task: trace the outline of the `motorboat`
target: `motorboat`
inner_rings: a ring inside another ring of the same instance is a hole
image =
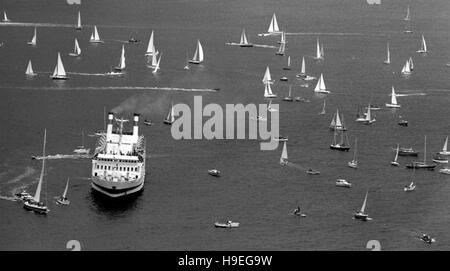
[[[447,174],[450,175],[450,168],[443,168],[439,170],[439,173]]]
[[[399,121],[398,124],[398,125],[403,126],[408,126],[408,121],[407,120],[403,120],[403,119]]]
[[[297,96],[296,98],[295,96],[295,101],[298,102],[303,102],[308,103],[311,101],[308,99],[303,97]]]
[[[418,156],[418,152],[413,150],[412,148],[399,148],[398,155],[401,156]]]
[[[349,188],[353,185],[344,179],[337,179],[335,185],[336,183],[336,186],[340,187],[344,187]]]
[[[230,221],[224,222],[226,223],[219,222],[215,222],[214,225],[216,228],[235,228],[239,227],[240,223],[238,222],[233,222],[229,220]]]
[[[288,78],[284,76],[280,78],[280,81],[288,81]]]
[[[27,192],[26,191],[23,191],[16,193],[15,196],[16,197],[23,201],[29,200],[33,199],[33,196]]]
[[[215,169],[210,169],[209,171],[208,169],[208,174],[210,174],[212,176],[219,177],[221,173],[219,170]]]
[[[302,217],[306,217],[306,214],[302,213],[301,214],[300,206],[298,206],[293,212],[294,215],[297,216]]]
[[[306,170],[306,173],[312,175],[316,175],[320,174],[320,172],[313,169],[310,169]]]
[[[132,37],[127,41],[130,43],[138,43],[139,41],[139,40],[133,37]]]
[[[143,123],[146,125],[150,126],[154,124],[149,120],[145,119]]]
[[[419,238],[423,241],[429,244],[434,243],[435,241],[435,239],[431,237],[427,234],[421,234],[423,235]]]
[[[434,162],[442,164],[446,164],[449,163],[449,158],[447,156],[439,155],[435,155],[432,160]]]

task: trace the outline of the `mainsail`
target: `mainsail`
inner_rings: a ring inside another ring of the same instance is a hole
[[[263,83],[273,83],[271,78],[270,69],[269,71],[269,66],[267,66],[264,76],[262,80]]]
[[[78,11],[78,16],[77,25],[76,29],[81,29],[82,27],[81,22],[81,18],[80,11]]]
[[[33,76],[31,75],[35,75],[34,70],[33,72],[32,64],[31,60],[29,60],[26,71],[26,75]]]
[[[66,77],[66,73],[60,56],[60,54],[58,51],[57,63],[54,70],[52,77],[55,78],[64,78]]]
[[[285,140],[283,147],[282,153],[280,159],[280,164],[287,164],[288,162],[288,158],[287,147],[286,142]]]
[[[245,29],[243,29],[242,32],[240,40],[240,44],[243,45],[247,45],[248,43],[247,38],[245,33]]]
[[[271,20],[270,25],[268,29],[268,33],[274,33],[279,32],[279,29],[275,13],[274,13]]]
[[[154,31],[152,31],[149,41],[146,53],[145,55],[147,56],[151,56],[155,54],[159,54],[158,53],[155,49],[154,40]]]
[[[38,184],[34,197],[34,199],[36,202],[40,202],[40,196],[42,187],[42,183],[44,178],[45,170],[45,163],[46,157],[45,153],[46,143],[46,128],[44,131],[44,137],[42,161],[42,166]]]

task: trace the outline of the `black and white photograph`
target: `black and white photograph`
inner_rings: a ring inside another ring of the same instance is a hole
[[[179,267],[225,268],[231,265],[270,267],[277,257],[269,252],[333,251],[450,251],[450,44],[450,0],[26,0],[0,0],[0,251],[166,251],[183,252],[170,263]],[[189,252],[237,252],[231,257],[191,258]],[[265,252],[243,258],[248,252]]]

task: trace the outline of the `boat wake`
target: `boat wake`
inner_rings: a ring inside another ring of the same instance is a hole
[[[278,47],[270,45],[265,45],[255,44],[252,46],[262,48],[266,48],[277,49]]]
[[[48,155],[44,158],[49,160],[64,159],[85,159],[92,158],[92,156],[91,155],[81,154],[58,154],[54,155]],[[32,156],[32,159],[37,160],[42,160],[44,157],[42,156]]]
[[[339,32],[335,33],[329,32],[298,32],[296,33],[285,33],[285,35],[319,35],[338,36],[362,36],[367,35],[369,34],[361,33],[349,33]],[[377,35],[381,35],[383,34],[379,34]],[[371,35],[373,35],[372,33]]]
[[[25,178],[30,176],[34,174],[35,173],[35,169],[31,167],[27,167],[23,173],[18,176],[7,182],[5,183],[8,184],[16,183],[18,182]]]
[[[394,96],[400,97],[415,96],[424,96],[428,94],[425,93],[412,93],[408,94],[397,94]]]
[[[67,72],[67,74],[77,75],[88,76],[105,76],[108,74],[104,73],[87,73],[71,72]]]
[[[21,181],[27,178],[32,176],[36,171],[34,168],[30,167],[26,167],[23,173],[2,184],[0,188],[0,199],[4,200],[13,201],[17,201],[17,198],[13,196],[16,193],[35,183],[35,180],[29,183],[22,183]],[[19,183],[19,186],[17,186],[17,183]],[[2,192],[5,191],[5,193]]]
[[[32,90],[75,90],[79,91],[84,90],[140,90],[171,91],[194,92],[216,92],[221,90],[217,88],[211,89],[184,88],[176,87],[148,87],[142,86],[144,87],[132,86],[115,86],[93,87],[68,87],[64,86],[60,87],[46,87],[16,86],[0,86],[0,89],[9,89]]]
[[[46,23],[34,23],[16,22],[9,22],[7,23],[0,23],[0,26],[10,26],[29,27],[57,27],[74,28],[77,26],[73,24],[64,24]]]

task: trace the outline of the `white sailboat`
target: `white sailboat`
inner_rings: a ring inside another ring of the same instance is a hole
[[[428,53],[427,48],[426,42],[424,37],[422,34],[421,47],[418,51],[417,49],[417,53],[421,53],[423,54]]]
[[[371,109],[371,105],[369,104],[367,108],[366,119],[363,123],[367,125],[370,124],[374,123],[377,120],[374,118],[372,118]]]
[[[174,118],[174,112],[173,101],[171,104],[171,109],[170,109],[168,114],[164,120],[163,123],[168,125],[172,125],[172,123],[173,123],[175,119]]]
[[[405,17],[404,18],[405,21],[409,21],[410,19],[410,8],[408,4],[407,8],[407,12]]]
[[[402,69],[401,73],[404,75],[410,75],[411,73],[410,65],[410,61],[408,59]]]
[[[31,60],[29,60],[25,74],[28,76],[32,77],[33,76],[37,75],[38,74],[34,73],[32,66],[32,64]]]
[[[239,46],[242,47],[253,47],[253,44],[248,42],[247,35],[246,37],[245,29],[243,29],[242,32],[240,39],[240,41]]]
[[[325,56],[324,53],[324,47],[322,42],[321,45],[320,51],[321,55],[321,57],[323,60]]]
[[[327,114],[326,113],[326,109],[325,111],[326,107],[326,100],[324,99],[322,111],[318,114],[321,115]]]
[[[282,165],[286,165],[288,164],[288,160],[287,145],[286,141],[285,140],[283,147],[282,153],[280,159],[280,164]]]
[[[30,45],[35,46],[37,43],[37,29],[35,26],[34,31],[34,33],[32,38],[30,42],[27,43]]]
[[[81,154],[89,154],[90,150],[89,148],[85,148],[84,145],[84,132],[82,129],[81,134],[81,139],[82,137],[81,145],[77,147],[77,148],[73,150],[74,153]]]
[[[4,12],[4,17],[2,21],[5,22],[10,22],[10,18],[9,20],[8,18],[5,11]]]
[[[390,103],[386,103],[386,107],[395,108],[399,108],[402,106],[397,103],[397,101],[396,94],[393,86],[392,85],[391,101]]]
[[[268,32],[269,34],[273,34],[278,33],[280,32],[276,17],[275,13],[274,13],[271,20],[267,33]]]
[[[69,52],[69,56],[77,57],[81,55],[81,50],[79,46],[79,44],[76,38],[75,37],[74,47],[74,51],[70,53]]]
[[[353,160],[349,162],[348,161],[348,166],[352,168],[355,168],[355,170],[358,166],[357,155],[357,139],[355,136],[355,146]]]
[[[323,58],[322,51],[323,51],[323,47],[322,45],[322,49],[319,42],[319,38],[317,38],[316,51],[316,55],[315,59],[320,60],[324,59]]]
[[[326,90],[326,88],[325,83],[323,78],[323,74],[321,74],[316,86],[314,90],[314,92],[319,93],[330,93],[330,91]]]
[[[301,68],[301,70],[299,74],[296,75],[299,77],[305,77],[306,75],[306,70],[305,59],[306,58],[302,57]]]
[[[262,81],[265,85],[266,83],[273,84],[273,79],[272,81],[271,76],[269,66],[267,66],[266,69],[264,76],[262,80]]]
[[[92,34],[91,33],[90,42],[93,43],[103,43],[104,41],[100,39],[100,37],[98,33],[97,27],[95,26],[94,25],[94,30]]]
[[[65,71],[60,55],[59,51],[58,53],[57,59],[57,63],[56,65],[53,73],[51,77],[52,79],[57,80],[64,80],[68,79],[68,78]]]
[[[275,55],[278,55],[283,56],[285,53],[286,43],[284,42],[279,44],[281,45],[280,46],[277,52],[275,52]],[[285,32],[281,32],[283,33],[280,35],[284,36],[285,34]]]
[[[287,101],[291,102],[293,101],[293,97],[291,95],[291,91],[292,85],[289,85],[289,89],[288,96],[284,97],[283,100],[283,101]]]
[[[265,98],[276,98],[277,96],[278,95],[274,94],[271,88],[271,83],[269,82],[264,83],[265,86],[264,95]]]
[[[37,213],[45,214],[49,212],[50,211],[45,203],[41,201],[41,192],[44,179],[45,171],[45,163],[46,157],[45,153],[46,143],[46,128],[44,131],[43,156],[42,154],[42,166],[38,184],[36,190],[34,197],[32,199],[25,201],[23,207],[28,210],[33,211]]]
[[[195,64],[199,64],[203,62],[204,60],[204,54],[202,46],[200,42],[200,40],[198,40],[197,43],[196,51],[195,52],[193,58],[189,60],[189,63]]]
[[[147,50],[145,54],[145,56],[150,56],[157,55],[158,53],[158,51],[156,51],[154,43],[154,31],[152,31],[151,34],[148,45]]]
[[[157,73],[160,68],[160,63],[162,55],[162,52],[159,57],[155,67],[153,71],[152,72],[153,74]]]
[[[396,154],[393,162],[392,160],[390,163],[392,166],[399,166],[399,164],[397,160],[398,160],[399,152],[399,144],[397,144]]]
[[[76,30],[80,30],[82,29],[81,20],[81,15],[79,10],[78,13],[78,18],[76,28]]]
[[[71,202],[67,199],[67,195],[69,183],[69,179],[68,177],[66,184],[65,189],[62,196],[61,196],[55,201],[59,204],[64,205],[69,205],[70,203]]]
[[[332,130],[338,130],[345,131],[346,129],[344,125],[343,121],[341,121],[338,109],[337,109],[335,114],[334,115],[329,127],[331,131]]]
[[[413,181],[414,173],[415,173],[415,169],[414,167],[411,177],[411,181],[409,185],[407,185],[404,187],[404,191],[407,192],[415,190],[416,186]]]
[[[120,72],[124,70],[126,67],[126,63],[125,52],[124,45],[122,45],[121,57],[120,58],[118,66],[117,66],[113,68],[117,71],[121,71]]]
[[[410,70],[412,71],[414,68],[414,64],[411,56],[409,59]]]
[[[291,58],[292,57],[288,56],[287,60],[287,64],[284,68],[283,66],[283,70],[291,70]]]
[[[286,38],[285,31],[283,31],[281,32],[280,41],[278,41],[278,45],[279,44],[287,43]]]
[[[443,155],[450,155],[450,151],[447,150],[448,142],[448,136],[447,135],[442,151],[438,153],[440,154]]]
[[[364,221],[370,220],[367,213],[365,213],[366,204],[367,204],[368,191],[366,191],[365,199],[364,200],[363,204],[361,208],[358,212],[355,213],[354,218],[359,220]]]
[[[387,64],[389,65],[391,61],[390,60],[390,52],[389,43],[387,43],[387,55],[386,60],[382,63]]]

